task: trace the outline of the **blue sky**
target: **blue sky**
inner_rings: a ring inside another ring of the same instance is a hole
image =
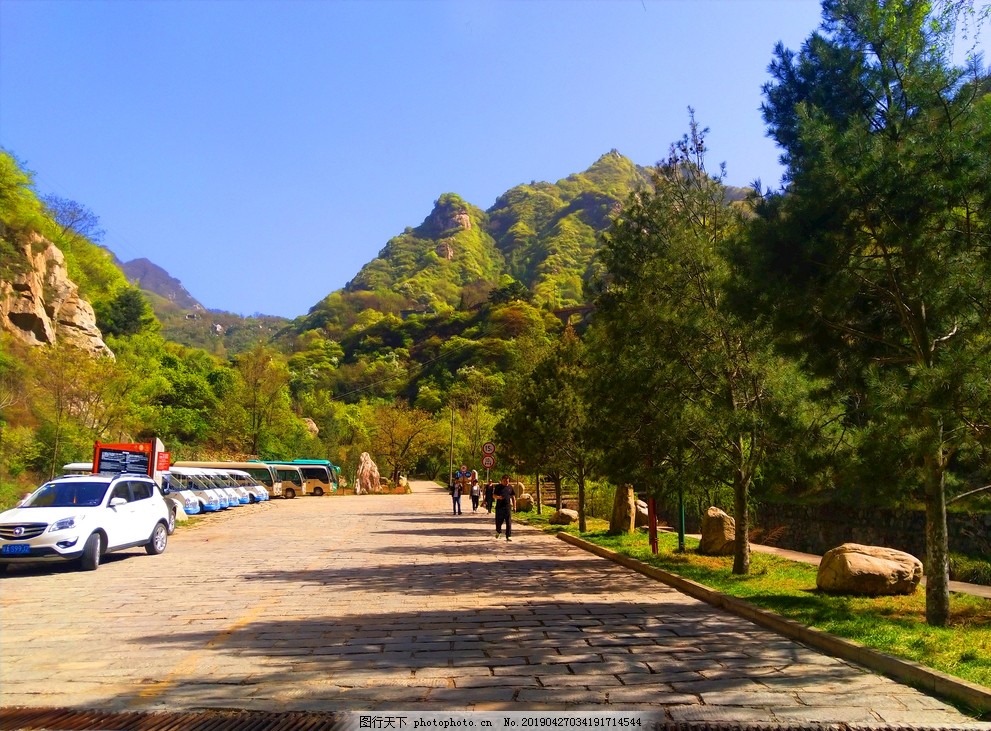
[[[758,111],[775,41],[796,49],[820,21],[819,4],[812,0],[413,1],[374,2],[197,0],[0,0],[0,144],[34,171],[38,190],[79,201],[100,216],[107,246],[123,260],[146,257],[170,271],[205,307],[297,317],[354,276],[395,235],[422,222],[441,193],[455,192],[485,210],[509,187],[534,180],[554,181],[586,168],[612,148],[643,165],[657,162],[687,129],[689,104],[710,132],[711,163],[726,162],[729,182],[744,186],[756,177],[775,187],[781,172]]]

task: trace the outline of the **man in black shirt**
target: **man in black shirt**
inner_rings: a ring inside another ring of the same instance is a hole
[[[500,484],[496,486],[494,491],[495,507],[496,538],[500,537],[503,523],[505,523],[506,531],[506,540],[511,541],[512,521],[512,512],[515,511],[515,493],[512,487],[509,483],[510,477],[504,474],[501,479]]]
[[[494,500],[494,494],[495,486],[493,482],[489,481],[485,488],[484,502],[487,512],[491,513],[493,508]]]

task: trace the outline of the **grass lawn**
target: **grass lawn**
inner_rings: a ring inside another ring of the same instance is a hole
[[[584,539],[743,600],[787,618],[897,657],[903,658],[986,687],[991,687],[991,600],[951,593],[951,620],[946,628],[931,627],[925,623],[925,595],[921,588],[912,596],[874,598],[826,594],[816,589],[817,566],[791,561],[774,555],[752,552],[750,575],[732,575],[732,557],[709,557],[694,553],[698,541],[686,537],[686,553],[677,553],[677,535],[668,533],[659,534],[659,555],[651,555],[647,534],[642,530],[628,536],[607,536],[607,521],[589,519],[588,532],[580,534],[575,526],[549,526],[546,519],[554,512],[552,508],[541,515],[520,513],[518,519],[550,532],[566,531]]]

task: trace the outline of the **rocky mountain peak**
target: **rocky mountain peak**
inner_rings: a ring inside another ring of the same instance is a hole
[[[449,193],[440,197],[435,203],[433,210],[418,229],[419,234],[431,238],[446,235],[462,230],[472,230],[472,221],[468,205],[456,194]]]

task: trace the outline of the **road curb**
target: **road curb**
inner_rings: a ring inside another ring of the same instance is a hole
[[[848,660],[932,694],[948,699],[984,714],[991,714],[991,690],[965,680],[956,678],[914,662],[898,658],[866,647],[854,641],[837,637],[785,618],[744,601],[721,593],[697,583],[564,532],[558,532],[557,538],[673,587],[686,594],[751,621],[773,631],[842,659]]]

